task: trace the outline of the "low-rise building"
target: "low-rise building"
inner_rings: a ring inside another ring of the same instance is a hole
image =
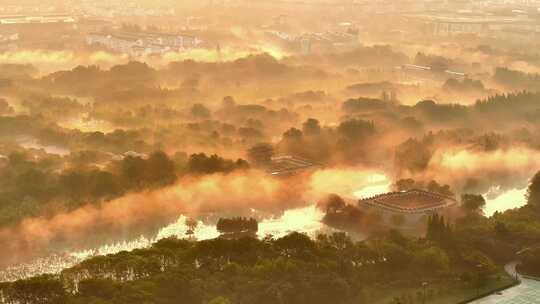
[[[358,206],[363,210],[380,212],[382,219],[386,224],[413,227],[419,224],[431,214],[437,213],[439,214],[448,215],[452,207],[457,206],[457,202],[455,198],[437,193],[416,189],[406,191],[385,193],[371,197],[362,199],[358,202]]]
[[[272,158],[267,171],[272,175],[277,176],[288,176],[315,169],[320,167],[320,165],[299,157],[287,155],[283,156],[277,156]]]
[[[116,32],[114,33],[89,33],[86,38],[87,45],[95,45],[104,47],[108,49],[134,56],[148,55],[153,54],[163,54],[167,52],[176,52],[197,47],[201,42],[201,40],[193,36],[181,34],[153,33],[143,32],[139,33],[127,32]]]

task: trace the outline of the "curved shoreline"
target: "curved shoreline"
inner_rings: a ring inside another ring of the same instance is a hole
[[[518,263],[516,260],[505,265],[505,272],[512,277],[516,279],[513,284],[491,291],[473,299],[472,299],[458,303],[459,304],[464,304],[468,303],[477,304],[485,304],[498,303],[501,301],[512,300],[518,297],[526,297],[527,290],[533,285],[540,284],[540,279],[522,275],[517,272],[516,267]],[[501,291],[506,291],[509,293],[504,293],[500,295],[494,294]],[[539,303],[537,299],[536,302],[518,302],[521,303]],[[536,288],[536,285],[535,288],[530,288],[540,292],[540,288]],[[520,289],[517,292],[516,289]],[[512,292],[516,291],[516,293]]]

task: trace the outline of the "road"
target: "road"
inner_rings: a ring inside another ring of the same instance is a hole
[[[540,281],[532,280],[521,277],[521,284],[503,291],[501,295],[494,294],[472,302],[469,304],[540,304]],[[516,271],[516,261],[505,266],[505,270],[511,275],[514,276],[518,275]]]

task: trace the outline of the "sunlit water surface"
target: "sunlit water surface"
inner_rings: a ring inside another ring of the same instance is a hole
[[[17,139],[17,143],[22,147],[26,149],[31,149],[42,150],[49,154],[52,154],[61,156],[65,156],[70,154],[70,150],[66,148],[52,145],[44,145],[40,143],[37,139],[30,137],[21,137]]]
[[[15,265],[5,270],[0,272],[0,281],[12,281],[46,273],[58,273],[64,269],[71,267],[84,260],[93,256],[113,254],[123,251],[130,251],[135,249],[146,248],[163,238],[172,237],[186,238],[189,228],[186,224],[187,217],[183,215],[174,222],[160,229],[155,236],[149,238],[142,236],[136,239],[109,244],[93,249],[55,254],[35,260],[30,263]],[[269,235],[276,238],[281,237],[295,231],[305,233],[311,236],[333,230],[322,223],[323,212],[314,204],[305,207],[285,210],[281,215],[262,219],[259,223],[258,237],[262,238]],[[487,203],[484,211],[487,216],[491,216],[497,211],[502,211],[523,206],[526,202],[526,188],[520,189],[514,189],[503,192],[499,188],[495,187],[485,194]],[[374,174],[369,177],[367,182],[359,190],[353,191],[352,197],[359,198],[364,198],[391,191],[391,181],[383,174]],[[214,225],[198,221],[192,237],[198,240],[206,240],[218,237],[219,233]]]
[[[185,224],[187,217],[183,215],[174,222],[160,229],[154,237],[149,238],[142,236],[136,239],[109,244],[93,249],[56,254],[36,260],[30,263],[15,265],[5,270],[0,272],[0,281],[12,281],[46,273],[58,273],[64,269],[71,267],[84,260],[93,256],[113,254],[123,251],[130,251],[135,249],[146,248],[163,238],[172,237],[184,238],[188,236],[189,227]],[[285,210],[281,215],[262,219],[259,223],[257,236],[261,238],[268,236],[278,238],[284,236],[293,231],[305,233],[313,237],[320,233],[330,232],[334,230],[321,223],[325,213],[314,204],[305,207]],[[351,194],[357,198],[369,197],[389,191],[391,183],[384,174],[373,174],[363,186]],[[192,236],[198,240],[206,240],[218,237],[219,233],[214,225],[207,224],[199,220]]]
[[[161,228],[154,238],[149,238],[142,236],[136,239],[128,241],[124,241],[105,245],[97,248],[60,254],[55,254],[48,257],[39,259],[27,264],[21,264],[10,267],[0,273],[0,281],[12,281],[37,275],[47,273],[58,273],[64,269],[71,267],[84,260],[93,256],[100,255],[114,254],[123,251],[130,251],[136,249],[149,247],[153,243],[161,239],[175,236],[181,238],[185,238],[189,229],[186,223],[186,217],[182,215],[177,221],[162,228]],[[324,215],[315,205],[295,209],[286,210],[281,216],[261,220],[259,225],[258,237],[264,237],[271,234],[274,237],[281,237],[293,231],[304,232],[312,237],[328,228],[320,221]],[[214,225],[210,225],[199,221],[194,231],[193,237],[198,240],[212,239],[218,237],[219,233]]]
[[[87,114],[84,114],[77,117],[71,118],[64,121],[58,122],[58,125],[64,128],[72,129],[76,129],[85,132],[101,132],[106,133],[114,131],[117,128],[110,123],[106,121],[102,120],[98,120],[93,118],[89,118]]]
[[[484,214],[489,217],[493,215],[496,212],[504,212],[504,211],[524,206],[527,202],[526,197],[527,192],[527,188],[517,189],[513,189],[506,191],[500,191],[500,187],[493,187],[489,192],[484,195],[486,199],[486,205],[484,209]]]

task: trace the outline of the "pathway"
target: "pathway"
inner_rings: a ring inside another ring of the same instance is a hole
[[[521,284],[503,291],[499,294],[494,294],[469,303],[472,304],[540,304],[540,281],[520,277],[521,281]],[[516,271],[516,262],[513,262],[505,266],[505,270],[512,276],[519,276]]]

